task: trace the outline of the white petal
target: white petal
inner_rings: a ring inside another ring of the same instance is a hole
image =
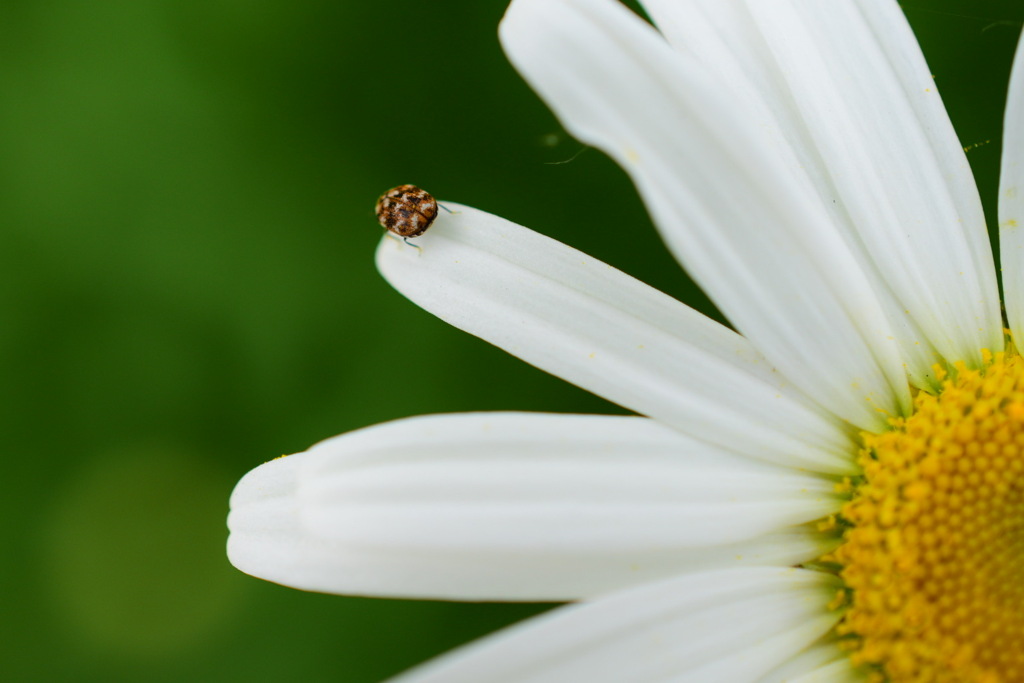
[[[970,216],[961,216],[914,103],[929,98],[933,108],[942,106],[934,83],[921,58],[912,79],[907,69],[902,82],[889,59],[906,59],[908,53],[888,55],[878,41],[877,30],[898,50],[901,41],[913,51],[917,44],[894,3],[864,2],[864,9],[851,2],[823,3],[812,0],[778,0],[749,4],[820,154],[860,239],[889,286],[930,340],[949,361],[963,360],[976,367],[982,364],[980,349],[1002,350],[1002,329],[993,263],[978,199]],[[947,153],[959,153],[962,165],[967,163],[960,145],[950,134]],[[876,14],[888,5],[883,18]]]
[[[954,129],[917,41],[899,4],[891,0],[857,0],[861,16],[870,27],[902,87],[908,102],[918,119],[929,144],[931,155],[923,150],[921,160],[935,165],[942,177],[945,187],[933,187],[940,197],[940,206],[944,207],[947,195],[952,202],[968,249],[973,271],[966,269],[964,277],[977,277],[984,301],[978,303],[983,316],[979,321],[981,342],[994,352],[1004,346],[1001,314],[999,310],[998,288],[991,243],[977,186],[963,147]],[[940,228],[947,233],[956,227],[947,223]],[[949,235],[950,245],[957,239]]]
[[[241,571],[266,579],[291,585],[285,577],[300,575],[306,571],[302,563],[309,561],[309,553],[304,553],[305,534],[301,528],[298,517],[300,502],[297,497],[297,474],[300,464],[307,454],[303,453],[273,460],[253,469],[240,480],[233,491],[229,503],[227,552],[230,562]]]
[[[303,454],[273,461],[253,471],[238,484],[231,502],[229,556],[238,568],[260,577],[304,589],[338,593],[466,599],[573,600],[680,573],[736,565],[791,565],[827,553],[831,542],[805,524],[839,510],[830,480],[736,456],[693,440],[645,418],[511,413],[483,413],[412,418],[353,432],[318,444]]]
[[[999,199],[999,223],[1004,293],[1008,319],[1018,348],[1024,346],[1024,263],[1024,185],[1024,39],[1019,41],[1014,61],[1005,113]]]
[[[586,604],[565,607],[516,626],[436,660],[397,679],[403,683],[551,682],[584,681],[591,683],[643,683],[647,681],[753,681],[815,640],[837,621],[839,614],[825,609],[839,584],[834,578],[817,572],[758,568],[729,570],[679,577],[617,593]]]
[[[864,0],[823,3],[812,0],[775,0],[750,3],[743,0],[693,0],[684,3],[653,0],[645,3],[669,39],[682,48],[690,48],[705,66],[733,87],[733,94],[797,172],[803,173],[866,271],[872,274],[915,376],[929,375],[935,359],[917,351],[934,344],[948,360],[981,364],[980,348],[1002,349],[1002,332],[994,268],[981,206],[966,157],[957,140],[917,43],[898,6],[890,0]]]
[[[827,636],[824,640],[810,647],[788,660],[780,666],[760,678],[758,683],[852,683],[866,679],[864,670],[857,670],[851,662],[849,653],[840,649],[835,638]]]
[[[696,61],[673,51],[651,27],[612,0],[515,0],[502,23],[501,37],[511,60],[576,136],[607,151],[631,174],[670,247],[723,312],[786,377],[815,400],[863,429],[885,429],[886,416],[906,412],[910,405],[906,374],[889,324],[865,274],[837,231],[826,228],[832,220],[813,191],[776,152],[765,133],[742,112],[742,104]]]
[[[775,462],[825,472],[850,472],[855,449],[848,428],[794,389],[743,338],[675,300],[586,255],[525,228],[477,210],[446,202],[457,213],[441,215],[427,234],[418,239],[419,251],[386,237],[377,251],[378,268],[391,284],[417,304],[459,328],[483,338],[534,365],[619,404],[730,450]]]

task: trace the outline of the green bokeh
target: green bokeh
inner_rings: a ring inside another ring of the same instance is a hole
[[[604,156],[573,141],[508,65],[495,37],[505,0],[353,2],[349,0],[116,0],[49,2],[14,1],[0,3],[0,84],[0,360],[4,374],[0,411],[6,454],[0,512],[0,679],[19,681],[373,681],[542,609],[538,606],[491,606],[359,599],[304,593],[261,582],[231,569],[224,556],[226,503],[235,480],[263,461],[353,428],[418,413],[498,409],[604,412],[620,410],[453,329],[406,302],[377,275],[371,258],[380,233],[372,215],[373,201],[387,187],[412,181],[445,198],[486,209],[568,242],[714,315],[714,310],[666,255],[627,177]],[[1020,1],[917,0],[905,3],[980,182],[991,223],[994,219],[1002,108],[1011,57],[1024,14]],[[602,198],[599,209],[580,210],[594,195]]]

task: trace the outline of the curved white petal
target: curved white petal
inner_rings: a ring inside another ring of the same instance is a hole
[[[979,319],[981,342],[992,351],[1003,348],[1004,342],[996,273],[991,243],[977,186],[964,149],[951,122],[919,45],[898,3],[891,0],[856,0],[861,15],[872,31],[902,87],[908,102],[918,119],[929,144],[931,155],[922,150],[922,159],[926,164],[933,163],[946,186],[934,188],[941,198],[938,206],[945,206],[946,196],[953,203],[973,266],[973,273],[965,270],[965,277],[977,277],[984,301],[977,304],[984,317]],[[946,233],[957,228],[947,223],[938,228]],[[956,236],[950,236],[949,245],[956,243]]]
[[[1000,182],[999,207],[999,217],[1001,256],[1005,302],[1009,324],[1018,348],[1024,346],[1024,155],[1024,38],[1018,44],[1012,72],[1005,114]]]
[[[790,565],[822,555],[832,542],[805,524],[839,510],[828,479],[743,458],[691,439],[645,418],[513,413],[482,413],[411,418],[353,432],[318,444],[305,453],[269,462],[241,479],[231,499],[229,557],[243,571],[287,585],[324,592],[459,599],[562,600],[585,597],[676,574],[734,565]]]
[[[839,584],[832,576],[806,570],[750,568],[689,575],[616,593],[589,603],[562,608],[513,627],[441,658],[396,679],[404,683],[550,682],[585,681],[589,683],[639,683],[670,680],[752,682],[814,641],[837,621],[839,614],[825,608]]]
[[[968,163],[913,35],[897,4],[889,0],[846,0],[828,3],[780,0],[752,3],[742,0],[648,0],[644,3],[669,41],[731,87],[731,93],[794,173],[816,197],[872,282],[890,321],[910,375],[917,386],[938,386],[932,366],[943,359],[980,363],[980,348],[1001,349],[1003,341],[994,266],[980,202]]]
[[[853,683],[867,679],[865,671],[855,668],[850,659],[850,653],[840,649],[834,637],[826,637],[823,641],[811,646],[760,678],[757,683]]]
[[[501,37],[509,58],[576,136],[607,151],[631,174],[671,249],[724,313],[787,378],[821,404],[865,430],[885,429],[887,416],[909,410],[908,378],[889,324],[863,270],[839,234],[828,227],[832,219],[806,181],[778,156],[765,133],[742,110],[742,104],[699,63],[672,50],[652,28],[613,0],[515,0],[502,22]]]
[[[484,339],[536,366],[639,413],[658,419],[691,435],[739,453],[797,467],[826,472],[850,472],[855,449],[846,425],[814,404],[781,377],[745,339],[664,294],[580,252],[499,217],[456,204],[446,203],[456,213],[440,215],[428,233],[417,239],[419,250],[390,238],[383,239],[377,251],[378,268],[390,283],[415,303],[457,327]]]
[[[727,84],[747,117],[756,122],[781,162],[789,163],[793,174],[803,175],[810,188],[808,194],[816,193],[833,222],[833,228],[841,232],[865,272],[874,274],[870,278],[885,313],[890,322],[912,383],[920,387],[938,387],[933,367],[944,360],[884,282],[863,244],[855,235],[849,214],[835,200],[836,192],[816,147],[773,66],[774,60],[742,0],[691,0],[687,2],[674,2],[670,0],[648,0],[644,4],[669,42],[679,50],[698,60],[722,84]]]

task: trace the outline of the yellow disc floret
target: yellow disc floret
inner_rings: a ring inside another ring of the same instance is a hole
[[[878,681],[1024,683],[1024,358],[1013,352],[986,355],[986,366],[978,372],[958,364],[937,395],[918,393],[912,416],[894,421],[891,432],[864,435],[865,446],[859,458],[864,478],[852,483],[853,497],[842,509],[841,519],[849,524],[842,544],[827,560],[837,562],[846,587],[845,614],[838,629],[856,664],[867,667]]]

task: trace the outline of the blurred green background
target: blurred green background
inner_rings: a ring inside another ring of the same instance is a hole
[[[0,679],[14,681],[374,681],[544,608],[538,605],[498,606],[360,599],[304,593],[249,578],[230,567],[224,555],[226,505],[239,476],[264,461],[348,430],[403,416],[432,412],[512,409],[595,412],[617,409],[432,318],[393,292],[374,270],[372,254],[381,233],[371,210],[379,193],[399,183],[418,183],[439,197],[489,210],[581,248],[713,315],[712,307],[666,255],[627,177],[600,153],[573,142],[505,61],[495,35],[505,0],[354,2],[350,0],[111,0],[52,2],[5,0],[0,6],[0,356],[4,375],[0,409],[5,454],[0,505]],[[917,0],[905,3],[978,176],[991,222],[994,208],[1005,83],[1024,12],[1020,0]],[[601,212],[579,212],[579,194],[603,196]]]

